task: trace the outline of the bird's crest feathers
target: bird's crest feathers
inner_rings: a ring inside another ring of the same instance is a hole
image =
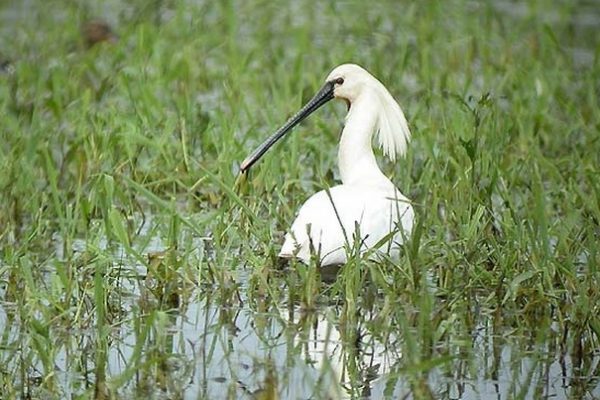
[[[372,93],[379,103],[377,108],[376,134],[378,143],[384,153],[390,160],[395,161],[397,155],[403,156],[406,151],[408,142],[411,136],[405,116],[399,105],[383,84],[376,78],[363,68],[355,64],[342,64],[332,70],[327,78],[327,82],[336,82],[340,78],[342,83],[336,86],[335,92],[336,96],[344,98],[351,102],[363,91],[367,90]]]
[[[395,161],[396,156],[404,156],[411,136],[407,121],[402,110],[399,105],[386,88],[378,81],[377,90],[378,98],[381,103],[379,109],[379,114],[377,118],[377,129],[376,133],[379,146],[391,161]]]

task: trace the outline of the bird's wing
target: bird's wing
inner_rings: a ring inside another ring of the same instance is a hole
[[[351,187],[340,185],[327,190],[321,191],[310,197],[301,207],[297,217],[286,237],[280,256],[285,257],[296,256],[306,262],[310,260],[311,253],[316,252],[320,255],[322,264],[344,263],[346,259],[346,247],[355,248],[358,240],[361,252],[373,246],[395,229],[400,221],[404,230],[408,233],[412,227],[412,208],[401,194],[395,195],[387,195],[369,188]],[[394,235],[394,241],[401,240],[402,234]],[[360,236],[355,235],[360,231]]]

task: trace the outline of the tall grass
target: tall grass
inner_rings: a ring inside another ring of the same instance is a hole
[[[7,398],[139,397],[161,390],[178,398],[190,389],[189,377],[215,353],[216,342],[182,362],[185,346],[172,338],[187,312],[202,303],[220,315],[214,325],[201,325],[234,340],[238,309],[250,310],[256,329],[268,344],[271,324],[283,324],[293,357],[302,355],[307,332],[323,313],[336,325],[345,356],[344,390],[314,389],[317,397],[343,392],[354,398],[368,395],[379,372],[363,362],[366,338],[383,344],[394,357],[383,392],[392,397],[404,390],[418,398],[446,396],[465,389],[459,382],[477,375],[483,363],[487,380],[499,381],[507,343],[521,349],[536,367],[523,384],[517,368],[507,398],[549,397],[543,377],[554,361],[568,358],[572,368],[571,397],[598,395],[600,316],[600,111],[599,7],[585,1],[364,3],[139,1],[98,3],[33,0],[0,4],[0,55],[7,63],[0,74],[0,387]],[[276,253],[296,210],[312,192],[337,184],[336,147],[345,107],[329,106],[309,119],[255,167],[245,183],[238,181],[238,165],[251,149],[308,99],[334,65],[350,61],[363,65],[388,87],[406,112],[413,135],[407,158],[392,164],[381,159],[382,168],[416,205],[418,225],[399,262],[374,263],[354,256],[332,282],[323,281],[316,267],[293,264],[281,270]],[[256,378],[262,388],[244,392],[265,398],[284,397],[291,378],[267,357]],[[119,40],[86,48],[80,26],[96,16],[109,20]],[[236,397],[241,389],[232,376],[222,397]],[[456,383],[450,389],[431,383],[434,375]],[[211,397],[207,382],[199,383],[198,397]],[[482,336],[488,353],[484,358],[475,349]]]

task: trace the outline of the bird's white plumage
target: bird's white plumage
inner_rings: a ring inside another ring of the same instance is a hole
[[[286,257],[297,257],[306,262],[310,260],[313,250],[318,257],[322,265],[341,264],[346,262],[348,250],[352,251],[359,244],[361,253],[372,248],[391,232],[395,232],[390,240],[381,244],[378,250],[394,257],[398,255],[399,248],[411,231],[414,217],[413,211],[407,199],[400,192],[391,190],[386,193],[382,191],[375,191],[369,186],[358,186],[340,185],[329,189],[329,194],[324,190],[313,195],[305,202],[285,239],[279,256]],[[379,253],[373,252],[374,257]]]
[[[310,262],[312,252],[318,255],[321,265],[341,264],[347,261],[347,250],[360,243],[359,251],[363,253],[372,248],[387,236],[392,236],[391,240],[381,246],[377,250],[396,256],[401,245],[412,230],[414,214],[411,204],[381,171],[378,166],[371,145],[373,135],[377,135],[378,142],[385,155],[393,161],[397,155],[404,155],[411,134],[401,108],[384,86],[363,68],[353,64],[344,64],[334,69],[327,78],[328,83],[342,77],[344,82],[335,86],[334,96],[348,101],[350,106],[341,138],[338,159],[342,184],[325,191],[319,192],[309,198],[300,209],[298,215],[286,237],[280,257],[297,257],[305,262]],[[357,240],[356,233],[361,237]]]

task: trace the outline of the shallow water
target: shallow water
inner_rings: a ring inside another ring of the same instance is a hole
[[[201,286],[173,297],[156,295],[157,281],[144,267],[129,262],[122,249],[113,249],[115,257],[123,260],[117,283],[119,308],[113,315],[120,321],[110,329],[103,374],[98,369],[96,333],[93,320],[87,329],[71,329],[65,324],[63,339],[54,356],[55,374],[62,393],[75,396],[98,384],[99,377],[124,397],[179,398],[189,399],[254,398],[261,396],[297,399],[330,398],[420,398],[419,393],[428,393],[436,398],[467,399],[493,398],[497,399],[592,398],[600,396],[600,351],[584,355],[576,366],[569,350],[558,345],[560,339],[551,333],[540,339],[534,331],[527,337],[498,322],[499,315],[476,310],[474,329],[460,340],[449,336],[431,344],[443,352],[432,351],[432,359],[421,361],[423,371],[406,371],[403,366],[408,337],[403,337],[399,326],[382,324],[377,319],[377,309],[359,311],[350,340],[344,338],[342,302],[331,300],[318,303],[311,311],[285,297],[279,304],[264,302],[259,298],[248,298],[257,291],[249,286],[250,271],[242,267],[229,276],[228,289]],[[14,320],[14,305],[7,301],[0,303],[0,323],[7,344],[21,341],[24,327]],[[36,394],[37,377],[44,368],[41,361],[25,374],[31,393]],[[158,254],[167,249],[160,237],[152,237],[143,252]],[[3,357],[4,369],[17,371],[21,359]],[[75,255],[87,250],[84,240],[72,244]],[[56,257],[61,258],[64,244],[56,237]],[[435,291],[434,276],[430,276],[430,290]],[[145,227],[153,226],[153,218],[147,218]],[[139,236],[151,234],[144,226]],[[107,249],[107,242],[102,240],[98,247]],[[550,331],[560,332],[555,322]],[[144,367],[146,357],[150,367]]]

